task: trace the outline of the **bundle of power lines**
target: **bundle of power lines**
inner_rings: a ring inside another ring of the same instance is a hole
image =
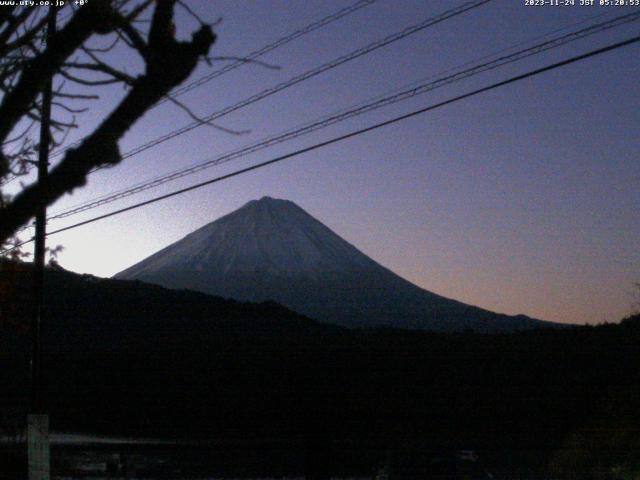
[[[438,79],[431,78],[359,104],[347,109],[266,138],[260,141],[171,173],[148,180],[52,214],[47,220],[66,218],[145,191],[214,166],[247,156],[251,153],[297,138],[365,113],[385,107],[450,84],[530,57],[587,37],[640,19],[640,11],[606,19],[558,36],[557,33],[594,20],[602,14],[566,27],[561,28],[459,66],[444,73]],[[49,232],[49,236],[141,207],[276,163],[331,144],[336,143],[482,93],[518,81],[638,42],[640,36],[619,42],[536,69],[379,123],[295,151],[227,174]],[[493,0],[479,0],[464,3],[460,6],[424,20],[386,37],[303,73],[234,104],[209,114],[203,120],[209,122],[261,100],[350,61],[439,23],[486,4]],[[330,23],[372,3],[375,0],[361,1],[294,32],[248,55],[246,59],[254,59],[294,39]],[[125,159],[202,126],[203,122],[194,122],[137,147],[124,154]],[[244,64],[244,60],[230,64],[172,92],[172,96],[180,95],[196,88],[219,76]],[[541,39],[545,40],[528,47],[507,54],[503,53]],[[28,240],[11,248],[16,248],[32,240]]]

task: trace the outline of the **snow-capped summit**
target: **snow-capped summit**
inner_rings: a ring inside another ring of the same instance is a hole
[[[258,301],[273,300],[313,318],[353,327],[383,325],[410,328],[445,330],[473,329],[480,331],[513,330],[533,328],[543,323],[523,316],[511,317],[491,312],[442,297],[422,289],[401,278],[365,255],[291,201],[265,197],[249,202],[237,210],[193,232],[180,240],[116,275],[119,279],[137,279],[171,288],[187,288],[241,300]]]
[[[313,275],[331,272],[360,271],[374,268],[378,265],[342,239],[291,201],[264,197],[250,202],[239,209],[195,231],[179,241],[117,275],[118,278],[135,278],[160,272],[167,269],[205,271],[227,274],[238,273],[266,273],[276,275]]]

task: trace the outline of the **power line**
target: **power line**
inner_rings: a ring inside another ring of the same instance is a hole
[[[218,77],[227,73],[280,47],[302,36],[327,25],[364,7],[371,5],[376,0],[360,0],[354,4],[344,8],[334,13],[289,34],[271,43],[224,67],[208,74],[193,82],[178,88],[170,94],[174,97],[179,96],[185,93],[201,86]],[[163,99],[159,103],[164,103],[167,99]]]
[[[170,132],[135,148],[123,154],[122,159],[129,158],[151,148],[220,118],[233,112],[271,96],[293,86],[381,48],[451,18],[488,3],[493,0],[475,0],[465,3],[458,7],[448,10],[441,14],[424,20],[375,42],[371,43],[322,65],[295,76],[286,81],[282,82],[229,106],[208,115],[200,121],[195,121],[185,126]]]
[[[354,3],[286,35],[269,44],[258,49],[241,58],[234,61],[217,70],[213,71],[194,81],[177,89],[170,93],[171,97],[176,97],[201,86],[219,77],[253,61],[260,57],[297,39],[314,31],[326,26],[363,8],[375,3],[376,0],[359,0]],[[84,138],[60,149],[50,153],[50,157],[55,157],[60,155],[68,150],[77,146],[82,142]],[[14,176],[0,183],[0,186],[9,183],[19,176]],[[165,102],[169,99],[165,97],[153,106],[155,107]],[[72,15],[68,14],[59,18],[61,20]]]
[[[416,33],[492,1],[493,0],[473,0],[446,11],[441,14],[427,19],[358,49],[282,82],[229,106],[208,115],[199,121],[195,121],[180,128],[172,131],[122,154],[120,158],[124,160],[195,129],[199,127],[271,96],[284,90],[335,68]],[[94,168],[90,173],[101,170],[106,166]]]
[[[466,69],[430,82],[421,84],[385,97],[380,97],[347,110],[323,118],[277,135],[269,137],[261,141],[192,166],[100,197],[53,214],[48,220],[60,219],[116,201],[211,167],[225,163],[263,149],[324,128],[345,120],[413,97],[470,77],[529,57],[623,24],[640,19],[640,11],[632,14],[623,15],[552,39],[530,47]]]
[[[146,201],[117,210],[49,232],[48,236],[73,229],[129,211],[209,185],[295,157],[309,152],[402,121],[442,107],[504,86],[513,83],[580,61],[639,42],[640,36],[636,36],[631,38],[558,62],[515,76],[449,99],[352,132],[274,158],[236,171],[165,194]],[[18,247],[14,246],[1,252],[0,255],[5,254]],[[23,242],[21,245],[28,243],[34,239]]]
[[[214,112],[201,119],[174,130],[141,145],[121,155],[122,160],[129,158],[158,145],[218,119],[273,95],[293,86],[372,52],[449,19],[490,2],[494,0],[473,0],[435,16],[431,17],[375,42],[369,44],[324,64],[295,76],[274,86],[257,93],[236,103]],[[108,167],[103,166],[92,169],[90,174]],[[70,146],[58,152],[62,153],[74,147]]]
[[[435,78],[439,75],[447,74],[456,70],[493,57],[494,56],[514,49],[540,39],[549,37],[551,35],[596,19],[609,14],[605,12],[589,17],[578,22],[572,23],[518,43],[456,66],[429,77],[398,88],[352,106],[347,109],[324,116],[311,122],[307,122],[287,131],[267,138],[250,146],[257,146],[270,139],[292,131],[297,131],[302,128],[311,124],[350,110],[398,93],[408,88],[413,88],[420,85],[424,82]],[[66,213],[77,208],[100,201],[104,199],[109,199],[115,196],[148,184],[200,166],[207,167],[216,165],[218,157],[183,169],[179,169],[168,174],[138,183],[117,191],[102,195],[67,208],[54,214],[62,213]]]

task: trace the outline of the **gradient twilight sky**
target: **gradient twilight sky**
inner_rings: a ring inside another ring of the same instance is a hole
[[[590,323],[618,320],[629,313],[635,299],[632,284],[640,278],[640,49],[637,44],[495,90],[331,146],[173,199],[51,237],[48,242],[66,246],[59,259],[63,268],[108,277],[253,199],[266,195],[290,199],[375,260],[426,290],[491,310],[563,322]],[[201,161],[395,89],[439,74],[459,65],[599,14],[608,18],[640,7],[610,7],[560,6],[528,7],[523,0],[497,0],[364,56],[219,120],[219,124],[251,133],[233,136],[204,126],[129,159],[116,168],[95,173],[86,187],[52,206],[51,212]],[[407,26],[463,3],[451,0],[378,0],[373,4],[266,55],[262,60],[281,66],[279,71],[248,64],[180,98],[201,116],[210,113]],[[58,228],[345,133],[564,58],[638,34],[640,22],[636,22],[377,111],[89,212],[51,223],[49,229]],[[206,20],[224,19],[212,55],[243,55],[354,2],[346,0],[295,0],[229,1],[189,0],[190,6]],[[165,104],[149,112],[121,142],[122,152],[192,121],[172,104]],[[87,131],[123,92],[110,90],[85,118],[76,138]],[[189,34],[197,25],[179,8],[177,18],[179,36]],[[212,68],[203,64],[190,80],[198,78]],[[124,64],[132,62],[124,53],[119,60]]]

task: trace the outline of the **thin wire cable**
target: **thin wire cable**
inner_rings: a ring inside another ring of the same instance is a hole
[[[325,26],[339,19],[374,3],[377,0],[360,0],[354,4],[344,8],[315,22],[310,24],[283,37],[270,44],[266,45],[242,58],[218,70],[211,72],[197,80],[176,89],[171,94],[174,98],[203,85],[218,77],[223,75],[284,45],[300,37]],[[159,104],[168,100],[162,99]]]
[[[233,105],[214,113],[203,119],[205,123],[210,122],[222,116],[244,107],[276,93],[341,65],[420,31],[488,3],[493,0],[473,0],[465,3],[455,8],[446,11],[436,16],[428,18],[420,22],[365,46],[322,65],[274,86]],[[122,159],[126,159],[147,149],[183,134],[204,124],[201,120],[190,124],[183,128],[169,133],[122,155]],[[89,173],[93,173],[106,167],[93,168]]]
[[[201,121],[196,121],[179,128],[135,148],[123,154],[121,159],[126,159],[186,133],[238,110],[248,106],[298,84],[372,52],[442,22],[488,3],[493,0],[476,0],[462,4],[458,7],[448,10],[437,16],[428,18],[418,23],[386,37],[305,72],[273,86],[236,103],[203,117]]]
[[[198,120],[172,131],[122,154],[120,158],[124,160],[156,146],[216,120],[235,111],[239,110],[291,87],[379,49],[442,22],[488,3],[494,0],[473,0],[435,16],[431,17],[375,42],[369,44],[324,64],[295,76],[286,81],[279,83],[274,86],[264,90],[234,104],[212,113]],[[104,169],[110,166],[103,166],[92,169],[90,173]]]
[[[201,86],[248,63],[301,37],[330,24],[376,2],[378,0],[360,0],[354,3],[286,35],[269,44],[266,45],[231,63],[171,92],[170,95],[174,98]],[[76,147],[82,142],[83,138],[61,149],[51,152],[50,157],[55,157],[60,155],[72,148]],[[19,176],[15,176],[0,183],[1,186],[14,180]],[[166,96],[153,106],[155,107],[169,100]],[[72,15],[65,15],[68,17]]]
[[[640,42],[640,35],[612,44],[536,69],[527,72],[457,96],[449,99],[393,118],[322,142],[318,143],[233,172],[168,193],[143,202],[120,209],[49,232],[47,236],[57,234],[124,213],[169,198],[225,180],[313,151],[381,128],[437,109],[468,98],[559,68],[636,43]],[[0,252],[2,256],[18,247],[17,246]],[[22,245],[28,243],[34,239],[23,242]]]
[[[306,122],[284,132],[264,138],[254,145],[259,145],[270,139],[292,131],[296,131],[309,125],[346,112],[370,103],[415,87],[420,85],[426,81],[431,80],[441,75],[456,71],[456,70],[493,57],[519,47],[579,25],[610,14],[606,12],[591,16],[578,22],[572,23],[507,47],[467,62],[458,65],[417,81],[411,83],[358,103],[349,107],[318,118],[311,122]],[[118,195],[148,184],[182,172],[198,166],[215,166],[212,163],[215,159],[210,159],[202,163],[200,162],[184,169],[179,169],[161,176],[146,180],[116,191],[105,194],[79,203],[54,213],[53,215],[57,215],[108,198]],[[249,145],[242,148],[248,148],[252,145]]]
[[[410,88],[385,97],[378,97],[372,101],[357,106],[341,112],[267,138],[256,143],[194,165],[106,195],[52,214],[48,220],[60,219],[113,202],[158,186],[163,184],[236,159],[257,151],[327,127],[350,118],[399,102],[473,76],[529,57],[623,24],[640,19],[640,12],[617,17],[533,46],[473,67],[463,70],[429,83],[415,85]]]

